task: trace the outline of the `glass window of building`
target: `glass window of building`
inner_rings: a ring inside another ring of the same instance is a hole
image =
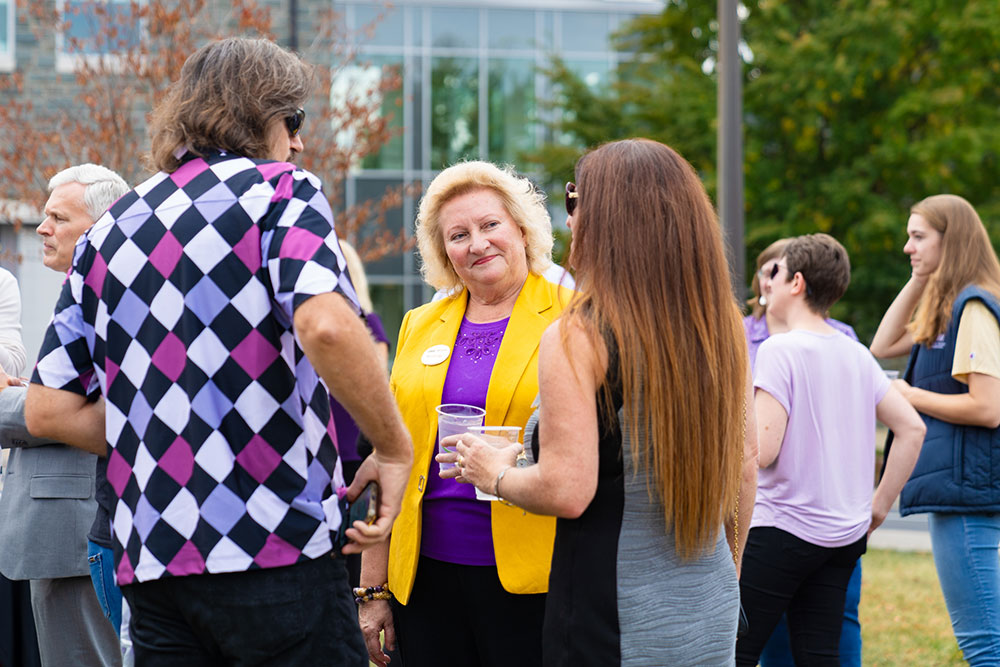
[[[365,44],[377,46],[399,47],[404,43],[404,12],[400,9],[393,8],[380,5],[354,5],[353,9],[354,13],[354,28],[363,32],[360,38]]]
[[[527,10],[516,10],[495,9],[487,11],[487,17],[489,45],[491,49],[522,50],[533,49],[536,45],[536,37],[535,24],[536,12]]]
[[[434,7],[431,11],[431,46],[442,48],[475,48],[479,46],[479,26],[480,10],[473,8],[462,8]]]
[[[387,189],[399,188],[399,180],[394,178],[365,177],[355,178],[355,201],[359,203],[370,202],[379,202],[386,195]],[[383,230],[396,234],[401,232],[403,225],[402,209],[397,207],[386,211],[382,225],[378,225],[376,218],[378,206],[373,206],[371,212],[372,224],[361,230],[355,247],[361,249],[365,239],[372,234],[376,234]],[[403,255],[390,255],[366,264],[366,271],[371,274],[382,274],[399,275],[404,269]]]
[[[610,61],[606,58],[594,59],[572,58],[565,61],[566,67],[576,75],[586,86],[595,92],[606,88],[609,84],[612,72],[612,67]]]
[[[593,90],[605,89],[612,81],[618,64],[637,55],[614,50],[610,35],[632,16],[663,11],[661,0],[584,0],[575,4],[567,0],[539,0],[536,6],[492,0],[396,0],[388,10],[382,0],[351,0],[346,12],[349,30],[356,31],[382,16],[370,32],[358,34],[359,64],[402,68],[403,87],[380,100],[384,116],[392,113],[392,125],[402,136],[363,160],[348,177],[346,191],[348,207],[379,199],[387,186],[420,182],[426,186],[440,170],[463,159],[485,159],[527,170],[524,155],[538,149],[544,137],[575,146],[576,139],[541,122],[571,117],[574,109],[547,109],[542,101],[558,99],[559,92],[543,73],[552,56],[557,56]],[[424,286],[419,274],[419,259],[414,252],[370,262],[367,267],[374,301],[392,339],[404,312],[428,300],[434,290]],[[390,214],[392,228],[412,233],[419,197],[404,197],[402,207]],[[565,214],[554,214],[557,226]]]
[[[462,159],[475,159],[479,157],[479,59],[456,57],[439,57],[432,60],[431,86],[431,169],[440,170]]]
[[[15,41],[15,0],[0,0],[0,71],[12,71],[15,67],[14,51]]]
[[[563,51],[605,51],[609,49],[610,25],[611,14],[604,12],[570,12],[560,12],[562,28],[562,35],[561,46]]]
[[[114,56],[139,45],[143,30],[142,21],[130,0],[58,0],[58,8],[66,24],[65,29],[56,35],[57,67],[59,71],[72,71],[81,57],[93,62],[114,63]]]
[[[535,98],[536,65],[534,60],[520,59],[490,59],[489,64],[489,159],[498,162],[516,164],[521,161],[522,155],[536,148],[537,124]]]
[[[384,89],[384,80],[400,80],[403,73],[403,62],[401,57],[393,56],[373,56],[363,65],[367,71],[373,97],[381,99],[379,116],[388,120],[388,127],[392,134],[391,139],[377,152],[365,157],[362,165],[365,169],[402,170],[404,157],[403,150],[404,107],[405,101],[401,85],[388,89]]]

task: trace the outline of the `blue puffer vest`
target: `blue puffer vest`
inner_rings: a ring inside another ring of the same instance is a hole
[[[918,461],[900,496],[900,512],[902,516],[924,512],[959,513],[983,513],[1000,512],[1000,429],[955,425],[922,414],[927,430]],[[980,299],[1000,322],[1000,303],[989,293],[975,286],[968,286],[959,294],[953,307],[952,316],[945,334],[929,348],[918,345],[913,346],[904,378],[913,386],[943,394],[967,393],[968,387],[951,377],[957,333],[961,314],[966,303],[971,299]]]

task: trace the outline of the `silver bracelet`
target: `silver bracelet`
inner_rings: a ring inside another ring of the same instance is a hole
[[[501,470],[498,474],[495,482],[494,493],[495,496],[502,499],[499,489],[499,485],[508,470],[510,470],[513,466],[508,465]]]

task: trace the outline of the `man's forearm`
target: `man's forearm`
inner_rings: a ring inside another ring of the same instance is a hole
[[[389,389],[384,367],[380,363],[373,343],[363,323],[343,297],[338,294],[332,293],[312,297],[297,308],[295,315],[295,327],[304,352],[335,398],[344,406],[384,460],[393,459],[408,460],[413,456],[409,437]]]
[[[104,457],[107,453],[105,418],[105,405],[103,397],[91,403],[84,396],[68,391],[31,384],[28,388],[24,411],[26,425],[30,433],[36,437],[52,439]]]

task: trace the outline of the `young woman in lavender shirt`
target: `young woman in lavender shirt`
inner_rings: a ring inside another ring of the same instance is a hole
[[[544,330],[561,312],[572,293],[541,276],[551,264],[552,232],[544,197],[528,180],[486,162],[465,162],[444,170],[431,182],[419,207],[416,233],[425,281],[450,296],[410,311],[402,322],[390,384],[414,442],[414,467],[389,543],[363,553],[361,586],[374,588],[387,582],[394,601],[372,600],[361,604],[359,615],[371,659],[380,666],[387,663],[378,638],[384,629],[387,649],[397,643],[405,666],[541,666],[542,626],[556,521],[502,503],[476,500],[473,486],[440,477],[435,457],[437,438],[436,405],[455,402],[485,408],[485,424],[525,427],[538,392],[538,347]]]

